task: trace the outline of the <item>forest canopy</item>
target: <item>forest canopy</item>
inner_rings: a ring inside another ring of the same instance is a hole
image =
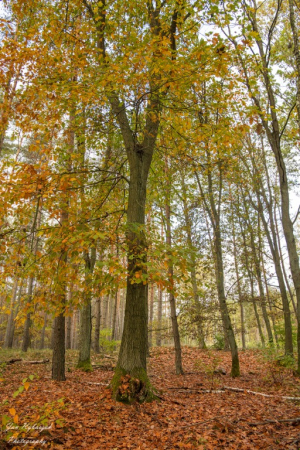
[[[4,0],[0,12],[0,156],[1,200],[0,229],[0,343],[4,348],[53,348],[52,379],[65,381],[65,348],[79,349],[78,368],[91,371],[91,348],[97,353],[109,346],[120,348],[112,385],[114,398],[126,402],[150,400],[156,397],[147,374],[147,355],[151,346],[175,345],[175,373],[182,374],[181,343],[205,348],[213,345],[231,351],[231,377],[240,376],[238,349],[270,346],[295,359],[300,374],[300,288],[298,198],[300,127],[300,105],[299,0],[236,1],[202,0],[125,1],[116,0]],[[126,376],[130,381],[126,390],[122,388]]]

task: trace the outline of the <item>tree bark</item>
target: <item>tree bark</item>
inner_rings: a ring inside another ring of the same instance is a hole
[[[186,192],[186,188],[183,174],[181,178],[181,183],[182,187],[185,224],[187,236],[187,243],[190,250],[190,273],[193,292],[193,296],[196,313],[197,337],[198,345],[200,349],[206,349],[203,327],[203,314],[201,310],[201,304],[197,285],[196,270],[196,265],[195,250],[193,245],[192,234],[192,227],[191,220],[189,214],[187,202]]]
[[[151,348],[153,344],[153,321],[154,303],[154,287],[153,282],[150,286],[150,293],[149,312],[149,325],[148,342],[149,348]]]
[[[137,144],[134,148],[129,150],[130,178],[127,217],[127,228],[126,237],[128,248],[128,269],[126,302],[123,334],[121,344],[117,366],[113,382],[113,389],[117,399],[123,401],[133,401],[129,394],[129,398],[123,399],[118,387],[123,375],[128,374],[132,377],[142,381],[144,387],[148,385],[148,389],[147,395],[150,394],[149,383],[147,375],[147,364],[146,360],[148,343],[147,323],[148,313],[148,299],[147,270],[146,266],[147,258],[147,243],[145,233],[145,216],[146,188],[148,175],[153,152],[154,148],[149,148]]]
[[[10,308],[10,312],[7,323],[5,336],[3,348],[12,348],[13,343],[14,331],[14,316],[15,310],[14,312],[16,297],[17,299],[18,279],[17,275],[15,278],[13,286],[11,295]]]
[[[80,323],[79,346],[79,357],[77,367],[87,372],[92,370],[92,367],[90,359],[91,345],[92,319],[91,310],[92,296],[92,292],[91,287],[94,268],[96,260],[96,248],[94,246],[89,254],[88,250],[84,252],[85,268],[85,286],[84,303],[80,310]]]
[[[100,353],[100,346],[99,342],[100,338],[100,334],[101,314],[101,305],[102,297],[100,296],[96,298],[96,302],[95,315],[96,317],[94,335],[94,350],[96,353]]]
[[[27,313],[24,328],[23,338],[22,345],[22,350],[23,352],[27,352],[27,351],[30,346],[30,338],[31,318],[31,313]],[[28,284],[27,299],[27,303],[31,303],[32,299],[33,289],[34,278],[30,276]]]
[[[300,133],[300,60],[299,37],[299,29],[298,29],[295,15],[295,11],[294,6],[295,0],[288,0],[289,5],[289,9],[290,23],[292,32],[293,40],[293,47],[297,73],[296,80],[296,99],[297,117],[299,133]]]
[[[171,187],[170,172],[167,159],[166,158],[165,164],[166,186],[165,212],[166,220],[166,242],[168,249],[169,258],[168,259],[168,271],[169,293],[169,301],[170,305],[171,319],[174,343],[175,351],[175,368],[176,374],[183,374],[182,360],[181,355],[181,347],[179,330],[176,311],[175,291],[174,280],[174,270],[172,260],[172,242],[171,219],[171,209],[170,205],[171,191]]]
[[[162,322],[162,305],[163,307],[162,300],[162,289],[163,288],[159,287],[158,292],[158,299],[157,316],[158,330],[156,334],[156,346],[160,347],[161,345],[161,340],[162,332],[161,334]]]
[[[224,285],[224,270],[223,265],[222,242],[220,224],[220,205],[222,190],[222,173],[220,168],[218,192],[218,207],[216,204],[213,192],[213,183],[211,170],[209,167],[207,171],[208,191],[208,200],[206,199],[198,173],[195,173],[198,185],[202,199],[213,229],[214,238],[213,243],[216,282],[221,315],[223,325],[230,347],[232,363],[231,374],[232,377],[238,377],[240,373],[238,350],[226,300]],[[207,150],[208,162],[210,158],[209,150]]]
[[[39,347],[40,350],[43,350],[45,347],[45,334],[47,323],[47,315],[45,312],[44,317],[44,324],[42,329],[40,342]]]

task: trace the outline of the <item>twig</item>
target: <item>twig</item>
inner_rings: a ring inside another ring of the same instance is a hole
[[[238,388],[232,387],[224,386],[220,389],[236,392],[241,392],[248,393],[265,397],[270,397],[272,398],[277,397],[277,398],[279,397],[283,399],[292,400],[300,400],[300,397],[282,396],[275,395],[262,393],[245,389]]]
[[[219,389],[213,390],[215,389],[204,389],[200,388],[196,389],[183,386],[184,387],[171,387],[167,389],[173,389],[184,392],[203,393],[217,393],[215,394],[223,393],[227,390],[230,391],[243,393],[247,393],[255,395],[257,395],[269,398],[273,398],[277,397],[287,400],[299,400],[300,402],[300,397],[285,396],[281,396],[269,394],[262,393],[245,389],[238,388],[234,387],[224,386]]]

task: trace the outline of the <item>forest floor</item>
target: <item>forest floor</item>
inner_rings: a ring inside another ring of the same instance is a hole
[[[195,449],[201,450],[230,449],[248,450],[259,449],[300,449],[300,400],[282,398],[286,396],[300,397],[300,380],[294,376],[292,370],[280,367],[270,358],[263,358],[262,351],[240,351],[241,375],[237,380],[230,377],[230,354],[222,351],[206,350],[184,347],[183,354],[184,375],[174,375],[174,350],[166,347],[152,349],[148,365],[151,381],[159,392],[161,400],[146,404],[126,405],[113,401],[109,387],[114,361],[113,357],[93,355],[94,372],[84,373],[74,368],[76,364],[76,354],[73,350],[67,353],[67,382],[55,382],[51,380],[51,363],[32,365],[23,360],[5,366],[2,362],[16,357],[16,353],[0,352],[0,415],[2,419],[2,436],[0,440],[0,449],[40,449],[75,450],[79,449],[94,450],[150,450]],[[50,351],[32,351],[21,358],[29,360],[51,358]],[[225,369],[226,376],[213,371],[220,368]],[[245,391],[233,391],[223,387],[239,388]]]

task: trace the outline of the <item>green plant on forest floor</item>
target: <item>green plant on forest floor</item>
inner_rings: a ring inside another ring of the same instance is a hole
[[[104,329],[100,331],[100,340],[99,342],[101,350],[105,353],[111,353],[115,351],[120,345],[120,341],[118,341],[111,339],[111,333],[112,333],[111,329]]]
[[[287,371],[295,369],[295,360],[293,355],[282,355],[278,350],[273,347],[270,347],[265,349],[261,352],[263,360],[267,368],[267,372],[265,378],[264,378],[267,382],[278,385],[283,385],[285,381]]]
[[[217,370],[221,362],[221,358],[213,353],[209,351],[207,353],[208,361],[198,360],[194,363],[194,368],[204,372],[208,378],[210,382],[210,389],[214,389],[218,386],[219,382],[219,374],[218,370]]]
[[[225,347],[225,343],[224,336],[220,334],[216,334],[215,336],[214,334],[214,341],[213,348],[217,350],[223,350]]]

